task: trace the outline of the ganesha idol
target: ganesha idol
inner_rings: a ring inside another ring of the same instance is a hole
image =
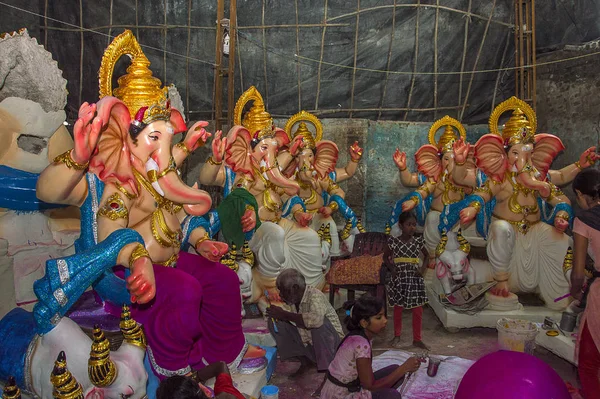
[[[538,292],[549,309],[564,309],[569,303],[565,296],[569,291],[569,269],[563,267],[572,240],[564,233],[572,218],[572,210],[568,199],[557,186],[547,180],[551,162],[565,148],[559,138],[549,134],[536,134],[536,117],[532,107],[514,96],[496,107],[489,120],[490,133],[481,137],[474,147],[477,166],[487,177],[485,184],[464,200],[459,214],[461,223],[465,225],[477,218],[481,225],[487,225],[487,253],[496,284],[488,298],[492,304],[502,304],[518,303],[516,296],[511,292]],[[474,183],[472,172],[457,167],[453,178],[464,184]],[[457,142],[455,154],[457,163],[462,162],[469,146]],[[498,123],[501,116],[508,111],[512,111],[510,118],[500,133]],[[577,168],[582,168],[579,162]]]
[[[0,79],[2,83],[0,90],[0,210],[0,318],[17,305],[30,307],[36,299],[32,289],[33,282],[44,275],[44,264],[47,259],[73,254],[73,244],[78,235],[79,227],[79,211],[75,208],[43,203],[35,197],[35,185],[40,172],[58,155],[73,146],[73,141],[64,124],[66,116],[64,110],[67,100],[66,81],[52,56],[34,38],[30,37],[26,29],[0,35]]]
[[[213,141],[213,155],[202,168],[199,179],[202,184],[223,186],[225,198],[218,208],[223,234],[226,240],[239,249],[247,240],[249,249],[255,254],[256,265],[252,271],[251,290],[247,299],[250,303],[258,301],[266,290],[273,301],[280,299],[274,282],[282,269],[293,268],[301,272],[309,285],[322,289],[325,283],[322,266],[329,256],[329,243],[309,227],[313,214],[306,211],[306,206],[298,194],[300,187],[297,181],[285,177],[282,172],[289,164],[302,143],[299,139],[291,143],[285,131],[274,126],[271,116],[265,109],[263,100],[256,87],[250,87],[237,101],[234,113],[234,125],[224,139],[217,134]],[[244,105],[253,100],[253,104],[242,120]],[[256,227],[248,225],[249,220],[257,215]],[[240,269],[252,267],[246,262],[239,262]]]
[[[397,149],[394,155],[394,161],[399,169],[402,184],[407,187],[418,187],[414,192],[410,193],[396,204],[386,227],[386,231],[394,235],[400,235],[397,225],[398,217],[402,212],[411,210],[417,207],[417,217],[424,225],[424,234],[425,246],[430,255],[431,261],[435,260],[436,249],[441,238],[439,227],[443,212],[446,205],[455,203],[463,199],[466,191],[470,192],[470,188],[453,179],[453,173],[456,163],[453,152],[453,144],[461,139],[466,140],[466,130],[460,122],[448,116],[444,116],[432,125],[428,133],[429,144],[424,145],[415,153],[415,159],[419,173],[411,173],[408,169],[406,163],[406,154]],[[436,143],[435,135],[442,128],[444,128],[440,138]],[[466,164],[466,166],[474,167],[474,163]]]
[[[303,200],[308,212],[314,214],[310,226],[322,236],[331,236],[330,256],[340,256],[343,251],[347,253],[352,251],[355,235],[364,230],[355,214],[345,201],[345,193],[337,183],[351,178],[355,173],[363,151],[356,142],[350,147],[350,162],[343,168],[336,168],[339,151],[337,146],[334,142],[327,140],[322,140],[323,130],[322,124],[316,116],[305,111],[301,111],[287,121],[285,128],[290,140],[302,139],[301,149],[284,172],[287,176],[296,180],[300,187],[299,195]],[[347,222],[341,234],[342,246],[332,214],[339,209]],[[315,130],[315,136],[307,127],[306,122],[312,124]],[[298,127],[292,134],[292,129],[297,123]]]
[[[104,268],[105,272],[92,282],[95,290],[105,301],[105,310],[112,313],[115,305],[132,302],[131,311],[134,318],[143,325],[147,339],[147,352],[152,374],[161,379],[173,375],[182,375],[216,361],[225,361],[235,370],[243,359],[263,358],[265,351],[248,345],[242,332],[239,281],[235,273],[217,261],[227,250],[227,244],[211,241],[211,222],[204,216],[212,206],[209,193],[184,184],[179,177],[178,167],[189,154],[205,142],[209,135],[204,129],[206,122],[197,122],[188,130],[178,111],[170,107],[166,89],[148,68],[150,64],[130,30],[114,39],[105,52],[100,69],[100,101],[96,104],[83,103],[74,127],[75,147],[61,155],[41,173],[37,187],[37,196],[47,202],[76,205],[82,208],[82,234],[77,244],[77,253],[72,257],[52,261],[55,268],[47,266],[46,277],[33,286],[41,300],[35,313],[39,324],[49,330],[70,307],[86,284],[92,271]],[[118,79],[119,86],[113,92],[111,82],[115,63],[124,54],[130,55],[131,62],[126,75]],[[184,140],[174,145],[177,133],[187,130]],[[194,248],[198,255],[181,250],[189,245]],[[120,266],[125,272],[113,271],[113,266]],[[43,294],[49,285],[52,295]]]

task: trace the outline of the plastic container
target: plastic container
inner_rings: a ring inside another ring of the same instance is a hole
[[[564,312],[563,312],[561,317],[560,326],[561,330],[568,332],[573,332],[575,329],[577,321],[578,316],[576,313]]]
[[[278,387],[273,385],[265,385],[261,390],[261,399],[278,399],[278,395],[279,391]]]
[[[499,349],[533,354],[535,347],[535,339],[539,331],[537,326],[535,323],[525,320],[518,319],[500,318],[497,323]]]
[[[438,369],[441,363],[441,359],[437,358],[429,357],[429,360],[427,370],[427,375],[430,377],[434,377],[437,375]]]

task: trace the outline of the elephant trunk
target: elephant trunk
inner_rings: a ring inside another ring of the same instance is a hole
[[[549,183],[539,180],[534,176],[534,172],[529,172],[525,171],[518,174],[517,181],[527,188],[535,190],[539,192],[544,196],[545,193],[549,193],[551,189]]]
[[[276,185],[282,188],[287,189],[292,189],[297,193],[300,188],[298,183],[285,177],[281,172],[277,163],[275,155],[270,151],[269,154],[265,157],[266,165],[266,172],[268,179]]]
[[[158,173],[158,178],[157,182],[165,198],[176,203],[185,204],[185,209],[190,215],[199,216],[206,214],[210,210],[212,203],[211,197],[206,191],[198,189],[196,183],[193,188],[189,186],[182,181],[176,169],[172,156],[169,154],[168,160],[162,159],[166,157],[159,156],[157,160],[158,168],[161,172]]]

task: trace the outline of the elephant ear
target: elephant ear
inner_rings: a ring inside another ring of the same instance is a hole
[[[247,174],[252,175],[252,165],[250,155],[252,149],[250,144],[251,138],[249,131],[242,126],[237,125],[237,126],[232,127],[227,136],[227,145],[225,157],[225,161],[232,169],[236,173],[241,172]]]
[[[535,144],[532,155],[532,162],[535,167],[541,174],[540,180],[545,180],[548,171],[553,161],[559,153],[563,151],[565,147],[561,140],[556,136],[549,134],[537,134],[535,137]]]
[[[279,148],[279,149],[286,148],[289,146],[290,141],[289,137],[286,132],[282,129],[276,127],[274,137],[277,142],[278,142]]]
[[[488,177],[497,182],[503,181],[508,165],[508,161],[502,137],[494,134],[487,134],[482,136],[475,145],[475,152],[476,166],[484,172]]]
[[[187,127],[183,117],[180,112],[177,109],[171,108],[170,122],[174,129],[175,134],[183,132],[187,130]]]
[[[137,187],[133,173],[130,158],[130,152],[127,143],[127,139],[131,118],[127,106],[122,102],[116,98],[111,96],[106,96],[97,102],[97,115],[102,121],[102,128],[94,154],[90,160],[89,170],[95,174],[105,183],[118,183],[127,188],[129,191],[137,194]]]
[[[338,158],[339,150],[337,146],[334,142],[327,140],[321,140],[316,146],[315,162],[314,163],[315,169],[319,175],[319,179],[324,179],[334,170],[337,163]]]
[[[439,181],[442,171],[442,165],[438,150],[434,145],[426,144],[419,148],[419,149],[415,154],[415,158],[417,166],[418,171],[429,178],[433,179],[435,181]]]

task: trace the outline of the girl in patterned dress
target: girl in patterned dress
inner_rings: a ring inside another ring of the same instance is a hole
[[[423,237],[414,237],[417,225],[416,216],[411,212],[404,212],[399,216],[398,225],[403,233],[398,237],[389,236],[388,246],[384,252],[384,262],[391,274],[387,280],[386,287],[390,305],[394,307],[394,338],[390,345],[397,348],[400,344],[400,339],[402,328],[402,313],[404,309],[412,309],[413,331],[413,346],[423,349],[430,350],[422,341],[422,326],[423,306],[428,302],[425,290],[423,275],[429,262],[429,253],[425,250]],[[420,257],[421,253],[424,257],[422,264]]]
[[[417,371],[421,362],[415,357],[409,358],[403,365],[391,365],[373,373],[372,364],[371,339],[385,329],[387,322],[382,301],[377,298],[368,295],[364,295],[356,301],[350,301],[343,304],[347,315],[345,323],[349,333],[339,345],[334,359],[329,366],[324,384],[320,394],[320,399],[397,399],[401,397],[396,388],[402,383],[406,373]]]

